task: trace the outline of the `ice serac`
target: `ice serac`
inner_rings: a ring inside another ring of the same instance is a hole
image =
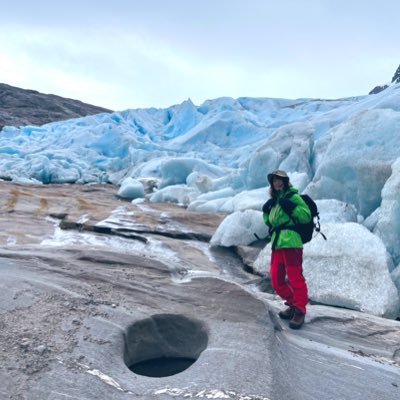
[[[165,187],[149,195],[148,197],[151,202],[158,203],[175,203],[183,206],[187,206],[197,197],[199,193],[197,189],[182,184],[178,184]]]
[[[187,183],[187,179],[192,172],[196,172],[213,178],[223,176],[226,172],[224,169],[208,163],[200,159],[185,157],[181,157],[177,158],[165,158],[162,163],[161,168],[161,179],[160,188],[174,185]]]
[[[386,181],[391,174],[391,164],[398,158],[400,145],[400,136],[394,133],[400,131],[400,113],[392,110],[374,110],[364,111],[354,116],[331,131],[331,140],[319,165],[313,180],[305,190],[314,198],[334,198],[355,205],[364,218],[374,211],[381,203],[381,191]]]
[[[390,256],[381,240],[359,224],[353,223],[345,223],[343,224],[324,224],[324,232],[328,238],[326,242],[319,235],[305,246],[304,252],[305,256],[304,267],[305,275],[309,283],[310,298],[322,303],[340,306],[394,319],[399,316],[400,304],[399,295],[390,275],[393,266]]]
[[[129,199],[143,198],[144,196],[144,188],[142,183],[132,178],[128,177],[122,181],[121,185],[118,191],[118,196]]]
[[[249,188],[256,188],[268,185],[266,173],[277,169],[282,169],[288,171],[299,171],[312,176],[310,162],[311,150],[313,146],[313,137],[314,129],[310,124],[302,123],[292,123],[279,128],[274,133],[271,137],[267,139],[259,146],[250,152],[248,159],[240,165],[245,172],[246,186]]]
[[[188,131],[198,124],[202,120],[203,116],[197,109],[190,99],[182,103],[182,104],[174,106],[169,109],[169,120],[168,124],[164,128],[164,137],[168,139],[172,139],[176,137],[180,136]]]
[[[241,245],[247,245],[255,241],[255,234],[262,238],[266,237],[268,233],[268,230],[262,219],[262,214],[260,211],[250,210],[236,212],[226,217],[220,225],[211,239],[209,243],[213,246],[217,245],[227,247]],[[234,228],[232,229],[228,229],[224,227]]]
[[[400,263],[391,273],[391,277],[396,286],[398,290],[400,296]]]
[[[400,157],[392,164],[392,174],[386,182],[382,190],[382,202],[377,223],[373,231],[375,234],[381,238],[392,257],[395,264],[397,265],[400,261],[400,199],[399,195],[400,191]]]
[[[351,204],[347,203],[334,199],[326,199],[322,200],[315,200],[319,211],[320,223],[323,224],[328,222],[332,223],[357,222],[357,211],[355,207]]]

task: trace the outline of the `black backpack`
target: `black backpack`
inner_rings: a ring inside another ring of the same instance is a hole
[[[300,194],[301,197],[309,208],[311,215],[311,219],[309,223],[303,224],[299,223],[291,227],[287,227],[286,229],[290,229],[295,231],[299,233],[301,237],[303,243],[307,243],[311,240],[313,236],[314,230],[322,235],[325,240],[327,240],[326,236],[320,231],[320,221],[318,209],[316,204],[311,197],[306,194]],[[285,198],[289,198],[295,194],[291,193]]]

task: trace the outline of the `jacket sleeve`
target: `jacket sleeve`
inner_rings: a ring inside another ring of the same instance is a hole
[[[271,227],[271,226],[269,222],[269,214],[267,213],[263,213],[263,218],[264,222],[267,226]]]
[[[295,223],[299,223],[303,224],[307,223],[311,221],[311,214],[309,208],[300,195],[296,194],[292,196],[290,200],[292,200],[297,205],[294,209],[291,216]]]
[[[262,209],[263,213],[263,217],[264,223],[270,227],[272,227],[271,226],[269,222],[269,214],[273,206],[275,206],[276,202],[275,200],[271,199],[270,199],[263,205]]]

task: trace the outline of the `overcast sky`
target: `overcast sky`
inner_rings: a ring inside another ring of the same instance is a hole
[[[400,13],[400,1],[396,0],[192,0],[48,0],[0,0],[1,17],[0,32],[0,82],[20,87],[72,98],[116,110],[147,107],[167,107],[190,98],[198,106],[205,100],[225,96],[233,97],[336,98],[367,94],[375,85],[390,81],[400,62],[399,48],[400,26],[398,20]]]

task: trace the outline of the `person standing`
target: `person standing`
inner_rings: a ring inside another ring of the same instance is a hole
[[[272,248],[270,271],[272,285],[278,295],[284,300],[288,307],[278,314],[280,318],[290,320],[289,325],[291,329],[300,329],[304,322],[306,313],[306,306],[308,302],[308,288],[303,273],[302,263],[303,259],[303,244],[300,234],[294,230],[296,224],[302,224],[310,222],[311,218],[310,210],[299,194],[297,189],[293,187],[286,172],[281,170],[277,170],[267,175],[270,186],[270,199],[263,205],[263,219],[270,229]]]

